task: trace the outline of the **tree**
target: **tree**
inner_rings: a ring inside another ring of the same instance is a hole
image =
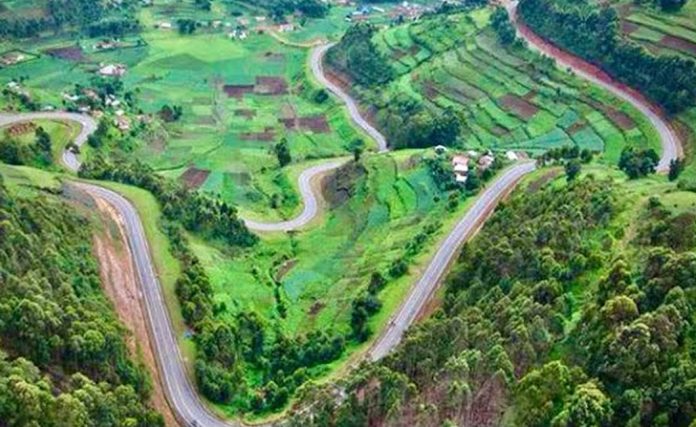
[[[501,44],[506,45],[510,45],[517,39],[516,35],[516,31],[510,22],[509,16],[507,10],[503,7],[498,6],[495,9],[491,17],[491,22],[493,29],[494,29]]]
[[[636,149],[632,147],[625,147],[622,151],[618,165],[629,177],[631,179],[635,179],[655,173],[656,168],[659,161],[659,155],[652,149]]]
[[[684,160],[677,158],[670,161],[668,177],[669,181],[675,181],[680,175],[684,168]]]
[[[570,182],[574,181],[577,178],[581,171],[581,163],[577,159],[573,159],[566,162],[564,166],[567,181]]]
[[[609,426],[612,414],[611,401],[598,387],[596,383],[592,381],[579,385],[576,389],[573,394],[565,404],[563,409],[559,415],[555,417],[551,424],[554,427],[598,427]]]
[[[189,35],[194,33],[198,25],[197,21],[189,18],[182,18],[177,20],[177,25],[179,33],[183,35]]]
[[[274,150],[281,168],[291,163],[292,159],[288,142],[284,137],[279,143],[274,146]]]
[[[360,146],[354,146],[352,150],[354,161],[356,163],[360,161],[363,152],[363,148]]]
[[[322,104],[328,100],[329,99],[329,95],[327,91],[326,90],[322,88],[315,91],[313,97],[312,96],[313,101],[317,103],[318,104]]]

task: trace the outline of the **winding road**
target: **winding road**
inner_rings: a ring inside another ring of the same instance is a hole
[[[336,96],[345,104],[351,119],[357,126],[365,131],[376,143],[380,152],[384,152],[388,151],[388,145],[385,137],[363,117],[356,101],[340,87],[334,83],[325,75],[323,65],[323,60],[325,53],[336,43],[328,43],[314,48],[311,52],[310,57],[310,65],[312,72],[319,83],[325,87]]]
[[[257,231],[269,232],[274,231],[289,231],[301,228],[309,223],[317,216],[319,209],[319,201],[312,184],[315,178],[341,166],[345,161],[339,160],[335,160],[305,169],[300,175],[298,181],[299,189],[304,205],[303,211],[296,217],[290,220],[279,222],[259,222],[248,219],[244,220],[246,226],[251,229]]]
[[[515,27],[518,36],[527,41],[529,48],[554,59],[558,65],[566,69],[570,69],[578,76],[606,90],[621,99],[629,103],[644,115],[659,134],[662,148],[662,154],[656,170],[660,173],[665,173],[669,171],[670,161],[683,157],[683,150],[679,137],[675,131],[663,117],[658,108],[652,105],[638,92],[616,81],[595,66],[558,48],[537,35],[528,27],[519,20],[517,12],[518,0],[503,0],[504,5],[508,11],[511,21]]]
[[[78,123],[81,127],[80,132],[74,142],[77,147],[81,147],[87,140],[90,135],[96,131],[98,125],[94,118],[89,115],[59,111],[55,112],[39,112],[10,114],[4,113],[0,113],[0,128],[11,124],[39,120],[51,120],[70,121]],[[62,156],[62,160],[65,166],[73,172],[77,172],[80,166],[80,163],[76,153],[71,150],[65,150]]]
[[[240,422],[221,419],[209,411],[198,395],[195,387],[189,380],[171,323],[160,284],[153,266],[150,250],[138,213],[130,202],[116,192],[91,184],[80,183],[75,184],[93,197],[101,199],[112,205],[122,218],[128,237],[128,242],[140,283],[152,338],[163,380],[163,387],[171,405],[185,427],[219,427],[242,426]],[[463,242],[472,237],[483,224],[500,200],[512,190],[521,178],[535,169],[535,162],[527,161],[511,166],[481,193],[466,214],[444,240],[422,276],[412,288],[407,298],[394,316],[383,334],[379,336],[367,354],[371,360],[377,360],[389,353],[400,341],[404,333],[423,309]],[[284,231],[305,225],[318,213],[318,203],[310,185],[313,177],[340,165],[339,160],[307,169],[300,177],[300,188],[305,204],[304,211],[295,219],[281,223],[271,224],[247,221],[251,229],[267,231]],[[374,139],[382,152],[388,149],[386,139],[362,117],[355,101],[339,87],[330,82],[323,73],[322,58],[330,44],[313,49],[310,57],[311,67],[318,81],[344,102],[353,121]],[[603,82],[596,82],[589,75],[587,79],[596,83],[626,100],[648,116],[660,133],[664,150],[660,164],[662,168],[680,154],[679,141],[667,123],[642,100],[622,93],[620,87],[606,87]],[[95,120],[78,114],[55,112],[56,113],[0,114],[0,126],[38,119],[53,119],[74,121],[82,125],[82,130],[75,142],[79,147],[96,128]],[[66,153],[63,157],[64,164],[73,171],[79,168],[79,161],[73,153]],[[583,72],[576,70],[577,75],[585,77]]]

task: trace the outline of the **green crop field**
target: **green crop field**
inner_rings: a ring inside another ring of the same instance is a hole
[[[664,11],[653,5],[649,4],[640,5],[634,2],[622,1],[616,1],[612,3],[621,19],[623,33],[637,43],[656,55],[678,56],[696,61],[696,1],[688,0],[682,8],[677,11]],[[696,137],[696,123],[694,119],[696,109],[691,109],[673,118],[677,126],[684,130],[683,134],[688,141],[693,142]],[[696,174],[696,170],[690,167],[686,169],[685,174],[690,179]],[[693,154],[689,148],[691,144],[687,144],[686,154],[690,159]]]
[[[613,3],[616,8],[621,19],[623,32],[631,39],[642,45],[652,52],[658,54],[677,55],[696,59],[696,2],[688,1],[679,11],[663,11],[649,4],[641,5],[633,2],[617,1]]]
[[[399,77],[379,95],[386,100],[396,96],[406,96],[422,101],[435,110],[452,107],[461,112],[466,127],[461,143],[465,148],[485,148],[497,150],[517,149],[538,152],[570,144],[602,153],[600,159],[609,164],[615,164],[622,149],[627,143],[658,148],[652,129],[633,108],[600,90],[594,89],[566,72],[541,63],[533,54],[521,48],[506,49],[498,44],[492,31],[486,24],[491,10],[482,9],[471,13],[431,18],[381,31],[374,36],[375,43],[391,61]],[[413,52],[429,52],[417,61]]]

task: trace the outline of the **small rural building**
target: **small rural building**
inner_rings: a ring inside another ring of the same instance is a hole
[[[519,156],[513,151],[507,151],[506,154],[506,158],[511,161],[515,161],[519,160]]]
[[[174,27],[173,26],[170,22],[159,22],[161,23],[157,24],[157,28],[161,29],[170,30]]]
[[[455,177],[455,181],[462,183],[466,182],[468,176],[469,170],[469,157],[462,155],[456,155],[452,157],[452,164]]]
[[[103,76],[114,77],[121,77],[126,73],[127,69],[126,65],[120,64],[108,64],[103,66],[98,70],[98,74]]]
[[[295,31],[294,30],[295,28],[293,24],[285,23],[287,24],[282,24],[278,25],[277,30],[282,33]]]
[[[130,120],[124,115],[119,115],[114,119],[114,124],[120,131],[125,132],[129,131],[131,127]]]
[[[493,163],[495,159],[493,155],[491,153],[487,153],[479,158],[478,163],[479,169],[484,170],[488,169]]]

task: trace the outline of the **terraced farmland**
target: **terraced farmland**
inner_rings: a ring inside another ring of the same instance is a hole
[[[517,149],[537,153],[556,147],[571,144],[602,153],[602,160],[614,164],[625,144],[657,147],[653,130],[632,107],[554,67],[521,47],[506,49],[499,44],[488,24],[489,8],[466,14],[430,17],[419,22],[390,28],[375,34],[374,41],[390,59],[399,76],[386,91],[377,94],[363,92],[364,99],[376,99],[375,103],[384,107],[394,96],[408,96],[434,110],[440,110],[450,107],[461,113],[465,126],[461,142],[466,148],[488,148],[498,150]]]
[[[665,12],[650,6],[639,6],[632,2],[619,1],[614,4],[621,19],[621,26],[624,33],[631,39],[637,42],[656,54],[666,54],[679,55],[696,59],[696,2],[690,0],[681,10],[674,12]]]

